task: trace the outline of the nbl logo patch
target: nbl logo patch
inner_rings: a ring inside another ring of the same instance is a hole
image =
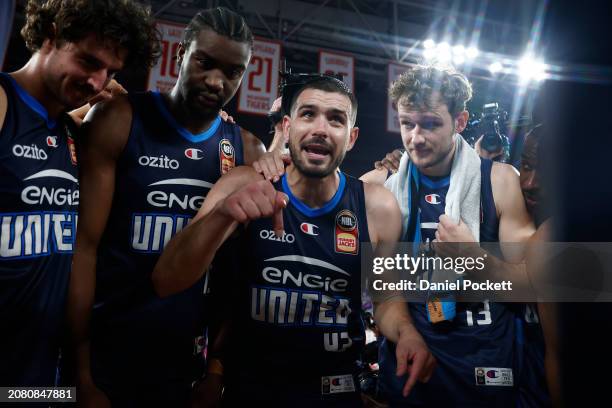
[[[235,151],[230,141],[226,139],[222,139],[219,144],[219,154],[220,166],[221,174],[223,175],[230,171],[231,169],[235,167]]]
[[[335,252],[340,253],[356,255],[358,253],[359,233],[358,231],[357,218],[352,211],[344,209],[338,213],[335,218]]]

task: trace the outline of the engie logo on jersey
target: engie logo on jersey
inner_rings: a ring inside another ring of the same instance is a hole
[[[235,151],[230,141],[226,139],[222,139],[219,143],[219,155],[221,174],[225,174],[235,167]]]
[[[203,152],[202,150],[194,148],[187,148],[184,153],[187,158],[194,160],[199,160],[203,158],[204,157]]]
[[[335,220],[335,252],[340,253],[356,255],[358,253],[359,233],[358,235],[357,217],[350,210],[344,209],[337,213]]]
[[[430,204],[439,204],[441,203],[440,196],[437,194],[427,194],[429,195],[425,195],[425,201]]]
[[[57,136],[47,136],[46,141],[47,145],[50,147],[57,148]]]
[[[306,234],[314,236],[318,235],[317,229],[318,231],[318,226],[308,223],[305,222],[300,225],[300,230]]]

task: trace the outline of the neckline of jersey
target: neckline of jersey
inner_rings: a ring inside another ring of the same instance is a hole
[[[445,187],[450,184],[450,176],[445,176],[441,178],[433,179],[426,176],[422,174],[420,174],[420,179],[421,183],[427,187],[432,189]]]
[[[338,173],[340,179],[338,188],[333,197],[320,208],[312,208],[301,201],[292,193],[287,181],[287,177],[286,172],[282,178],[282,187],[284,192],[288,195],[290,203],[301,213],[308,217],[317,217],[329,213],[337,206],[343,195],[346,183],[346,179],[345,174],[339,171]]]
[[[47,128],[51,130],[55,129],[58,123],[53,119],[49,117],[48,112],[44,106],[17,83],[17,82],[11,75],[6,73],[1,74],[6,77],[12,85],[17,93],[20,99],[46,122]]]
[[[195,143],[205,141],[216,133],[221,123],[221,118],[217,114],[217,116],[208,129],[198,134],[194,134],[180,125],[172,115],[166,106],[162,96],[160,92],[153,91],[152,94],[157,105],[162,115],[171,127],[173,127],[182,137],[191,142]]]

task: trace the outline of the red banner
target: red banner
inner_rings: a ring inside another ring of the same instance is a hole
[[[254,41],[252,57],[242,82],[239,93],[238,108],[238,112],[266,115],[278,95],[279,75],[281,52],[281,47],[280,43],[268,40],[257,39]]]
[[[354,92],[354,57],[350,55],[326,51],[319,51],[319,73],[330,74],[342,74],[344,83]]]
[[[169,91],[174,85],[178,77],[179,68],[175,58],[177,54],[178,48],[185,25],[162,21],[157,21],[156,26],[162,36],[161,43],[162,53],[156,65],[150,70],[147,89],[163,92]]]

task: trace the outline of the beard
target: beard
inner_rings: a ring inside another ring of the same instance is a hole
[[[289,150],[291,158],[293,164],[300,173],[306,177],[311,178],[325,178],[334,172],[342,162],[346,154],[345,150],[329,163],[330,164],[323,168],[316,167],[310,169],[305,159],[304,161],[300,155],[301,149],[300,145],[295,147],[293,143],[289,143]]]

